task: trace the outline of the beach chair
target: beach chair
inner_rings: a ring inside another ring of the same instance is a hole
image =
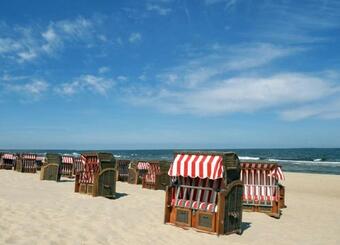
[[[36,163],[37,171],[40,171],[42,166],[43,166],[46,160],[45,158],[45,154],[41,155],[42,154],[38,155],[37,155],[36,159]]]
[[[164,161],[148,161],[147,169],[147,173],[143,176],[142,181],[142,188],[145,188],[157,190],[165,190],[167,185],[169,185],[170,181],[170,179],[167,173],[170,165],[170,162]]]
[[[176,152],[168,173],[171,179],[171,185],[166,188],[164,223],[186,228],[190,227],[200,231],[220,235],[220,234],[241,233],[242,213],[242,200],[243,184],[240,180],[240,165],[238,157],[235,153],[218,152]]]
[[[37,155],[32,153],[22,153],[17,157],[16,166],[16,171],[26,173],[36,173],[37,169],[36,163],[36,159]]]
[[[52,153],[47,153],[46,156],[46,160],[41,168],[40,175],[40,180],[47,180],[60,181],[61,175],[61,169],[62,157],[60,154]]]
[[[131,161],[130,160],[126,160],[120,159],[115,161],[117,162],[117,181],[127,182],[128,181],[129,173],[129,166]]]
[[[286,208],[285,201],[285,187],[278,182],[284,180],[284,175],[282,171],[281,166],[276,163],[271,162],[257,161],[245,161],[241,163],[241,179],[244,184],[243,205],[243,210],[247,211],[262,212],[276,218],[280,218],[281,214],[281,208]]]
[[[81,155],[76,155],[78,156],[74,156],[73,161],[74,159],[73,174],[75,177],[78,174],[80,174],[80,172],[84,171],[84,167],[85,163],[82,158]]]
[[[73,177],[74,169],[74,157],[69,155],[63,155],[62,158],[60,168],[60,172],[61,176],[71,178]]]
[[[116,161],[111,153],[101,153],[92,152],[88,153],[81,153],[82,160],[84,164],[84,170],[77,173],[75,181],[75,192],[77,192],[94,196],[103,196],[109,198],[114,198],[116,191],[116,171],[115,167]]]
[[[142,184],[143,178],[145,174],[147,174],[149,166],[149,163],[145,161],[136,161],[136,160],[131,162],[128,171],[129,175],[128,176],[128,183],[131,184]]]
[[[12,170],[15,165],[16,157],[16,155],[11,153],[2,153],[4,154],[0,154],[1,155],[0,162],[0,169],[11,170]]]

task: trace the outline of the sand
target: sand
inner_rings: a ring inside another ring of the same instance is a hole
[[[118,182],[116,187],[121,196],[115,200],[111,200],[100,197],[95,198],[73,192],[74,183],[71,179],[60,183],[39,180],[38,174],[25,174],[12,171],[0,170],[0,244],[149,244],[179,244],[183,245],[206,244],[340,244],[340,176],[311,174],[286,173],[286,203],[288,208],[284,209],[281,219],[275,219],[260,213],[244,213],[243,222],[249,226],[242,235],[216,236],[163,224],[164,191],[155,191],[143,189],[139,186]]]

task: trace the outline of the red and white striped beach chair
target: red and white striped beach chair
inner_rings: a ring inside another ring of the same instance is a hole
[[[75,185],[75,192],[84,193],[94,196],[102,196],[110,198],[114,198],[116,191],[116,171],[115,167],[116,161],[111,153],[82,153],[81,156],[84,168],[76,174]]]
[[[145,188],[157,190],[165,190],[166,187],[169,183],[169,177],[167,173],[168,169],[170,165],[170,162],[162,161],[148,161],[146,165],[147,167],[147,173],[143,176],[142,181],[142,188]]]
[[[278,182],[284,180],[284,176],[281,168],[278,164],[271,162],[249,161],[241,163],[241,179],[244,184],[244,188],[243,199],[244,210],[248,211],[252,211],[263,212],[268,214],[273,217],[279,218],[281,214],[280,208],[285,208],[284,199],[284,187]]]
[[[61,176],[70,177],[72,177],[74,172],[74,158],[73,156],[63,155],[62,158],[62,160],[60,168],[60,172]]]
[[[136,160],[131,162],[128,171],[129,175],[128,176],[128,183],[133,184],[142,184],[143,180],[143,177],[148,173],[149,165],[150,165],[149,162],[145,161],[136,161]]]
[[[85,162],[83,158],[82,158],[80,154],[79,156],[74,156],[74,162],[73,175],[76,175],[83,171],[84,171]]]
[[[193,227],[200,230],[211,233],[218,234],[241,233],[242,211],[242,195],[243,185],[240,180],[240,167],[237,155],[233,153],[203,152],[180,152],[174,154],[174,160],[170,167],[168,174],[171,178],[172,185],[166,188],[165,215],[164,222],[183,227]]]
[[[36,173],[37,169],[36,163],[36,159],[37,155],[32,153],[23,153],[18,156],[16,164],[16,170],[20,172],[29,173]]]
[[[15,165],[16,157],[16,155],[12,153],[5,153],[1,156],[0,163],[0,169],[11,170],[12,170]]]

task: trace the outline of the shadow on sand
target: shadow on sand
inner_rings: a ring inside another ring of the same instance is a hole
[[[116,191],[115,196],[116,197],[112,199],[117,199],[122,198],[126,196],[128,196],[128,194],[126,193],[117,193]]]
[[[251,223],[249,222],[242,222],[241,227],[241,234],[243,234],[243,232],[251,227]]]

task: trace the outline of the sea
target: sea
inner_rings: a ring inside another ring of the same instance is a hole
[[[328,174],[333,174],[340,175],[340,148],[297,148],[293,149],[177,149],[155,150],[95,150],[98,151],[112,152],[117,159],[132,159],[149,160],[153,159],[166,160],[172,161],[175,150],[176,151],[188,150],[193,151],[231,151],[237,153],[240,159],[245,161],[248,160],[262,160],[276,162],[282,166],[283,171],[292,172],[317,173]],[[24,150],[0,150],[2,152],[29,152],[41,154],[49,152],[55,152],[65,154],[78,154],[85,151],[77,150],[31,150],[28,149]]]

